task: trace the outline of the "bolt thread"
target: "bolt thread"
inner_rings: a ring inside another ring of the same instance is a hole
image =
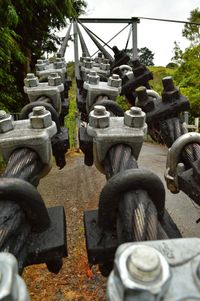
[[[39,116],[44,114],[45,112],[45,107],[43,106],[36,106],[38,107],[34,107],[33,110],[33,115],[35,116]]]

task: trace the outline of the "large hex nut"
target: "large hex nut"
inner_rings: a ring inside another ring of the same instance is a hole
[[[37,71],[42,71],[46,69],[46,64],[47,66],[46,62],[46,58],[45,60],[39,59],[38,58],[37,63],[35,66]]]
[[[39,82],[38,77],[37,77],[32,73],[28,73],[25,79],[24,78],[24,83],[25,87],[35,87],[39,85]]]
[[[110,112],[106,111],[106,108],[104,106],[96,105],[94,108],[94,110],[90,112],[89,117],[89,124],[91,127],[98,128],[104,128],[109,127],[110,121]]]
[[[97,76],[97,72],[93,70],[92,69],[88,75],[87,73],[87,82],[90,84],[94,85],[98,85],[100,80],[100,78],[98,74]]]
[[[142,108],[136,107],[131,107],[131,109],[125,112],[124,115],[124,124],[127,126],[135,128],[140,128],[144,127],[145,122],[145,118],[146,114],[140,109]]]
[[[48,78],[48,85],[51,86],[57,86],[62,84],[62,80],[60,75],[57,74],[59,73],[51,73]]]
[[[13,129],[12,116],[9,114],[2,110],[0,110],[0,133],[4,133],[9,131]]]
[[[93,66],[93,60],[90,58],[85,58],[84,61],[84,67],[88,69],[91,69]]]
[[[106,63],[101,63],[100,65],[100,69],[105,71],[110,70],[110,64]]]
[[[52,125],[52,122],[51,113],[44,108],[46,107],[40,106],[33,108],[33,112],[29,114],[30,124],[31,122],[31,127],[34,129],[38,129],[47,128]]]
[[[170,267],[166,259],[159,251],[154,248],[150,246],[146,246],[143,244],[138,245],[124,244],[119,247],[115,256],[115,266],[113,274],[109,278],[111,279],[115,275],[114,283],[113,284],[117,285],[118,295],[120,291],[121,300],[128,300],[132,300],[132,297],[137,295],[139,300],[156,300],[158,295],[161,297],[165,294],[166,291],[169,286],[169,282],[171,277],[170,271]],[[129,297],[128,299],[124,296]]]
[[[54,68],[57,69],[62,69],[64,66],[65,65],[62,59],[63,58],[56,58],[56,61],[54,63]]]
[[[109,76],[108,82],[108,86],[115,87],[120,87],[122,83],[122,81],[118,74],[113,74],[110,78]]]

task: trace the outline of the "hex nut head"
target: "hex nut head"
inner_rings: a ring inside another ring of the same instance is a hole
[[[32,73],[28,73],[25,79],[24,78],[24,83],[25,87],[35,87],[39,85],[39,82],[38,77],[37,77]]]
[[[135,296],[136,293],[139,300],[155,300],[158,295],[162,297],[165,292],[171,278],[170,267],[167,261],[163,255],[159,251],[152,247],[143,245],[134,245],[121,249],[123,250],[115,259],[115,266],[114,273],[119,280],[119,281],[113,280],[117,282],[116,283],[118,289],[122,294],[120,296],[122,300],[132,300],[131,296]],[[125,296],[130,297],[126,299]]]
[[[36,107],[34,107],[32,113],[29,114],[30,124],[31,122],[31,127],[34,129],[40,129],[47,128],[52,125],[52,122],[51,113],[44,108],[46,107],[40,106]]]
[[[146,114],[140,109],[142,108],[136,107],[131,107],[131,109],[125,112],[124,115],[124,124],[127,126],[135,128],[140,128],[144,127],[145,122],[145,118]]]
[[[90,58],[85,58],[84,61],[84,67],[88,69],[91,69],[93,66],[93,60]]]
[[[42,71],[46,69],[46,58],[45,60],[41,59],[39,59],[38,58],[37,63],[35,66],[37,71]]]
[[[100,80],[100,78],[98,74],[97,76],[97,72],[93,70],[92,69],[88,75],[87,73],[87,82],[90,84],[94,85],[98,85]]]
[[[57,69],[62,69],[64,67],[64,63],[62,59],[57,57],[54,63],[54,68]]]
[[[110,78],[109,76],[108,82],[108,86],[115,87],[121,87],[122,81],[118,74],[113,74]]]
[[[110,64],[105,63],[101,63],[100,65],[100,69],[105,71],[110,70]]]
[[[62,84],[62,80],[60,75],[57,74],[59,73],[51,73],[48,78],[48,85],[51,86],[57,86]]]
[[[104,106],[96,105],[94,108],[94,110],[90,112],[89,117],[89,125],[92,127],[97,128],[101,128],[101,129],[109,127],[110,123],[110,112],[106,111],[106,108]]]
[[[13,129],[12,116],[8,113],[4,112],[6,111],[0,110],[0,133],[5,133]]]

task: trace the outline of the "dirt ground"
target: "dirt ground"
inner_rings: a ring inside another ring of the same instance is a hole
[[[64,259],[63,267],[57,275],[48,272],[46,265],[37,265],[25,268],[23,275],[27,285],[32,301],[76,301],[105,300],[106,283],[106,279],[102,277],[97,267],[89,268],[87,261],[83,223],[83,211],[98,208],[98,200],[99,194],[105,182],[104,176],[94,167],[88,167],[84,165],[84,158],[82,154],[78,153],[67,154],[67,165],[60,171],[54,164],[50,173],[42,180],[38,188],[48,208],[49,207],[60,205],[64,206],[67,220],[68,257]],[[199,209],[193,206],[190,199],[182,193],[174,195],[167,191],[166,200],[167,198],[166,206],[172,216],[177,224],[183,236],[199,236],[199,226],[194,222],[200,215]],[[151,144],[145,143],[142,149],[139,161],[139,166],[149,169],[158,174],[164,182],[164,173],[166,161],[166,148]]]
[[[83,223],[83,214],[84,210],[96,209],[98,206],[98,196],[105,182],[105,177],[98,172],[95,167],[88,167],[84,165],[84,159],[82,154],[78,153],[74,153],[67,156],[67,163],[64,169],[60,171],[54,164],[51,171],[41,182],[38,188],[45,202],[47,207],[60,205],[64,206],[67,220],[67,231],[68,257],[63,260],[63,266],[59,274],[55,275],[49,272],[44,264],[27,267],[23,274],[23,278],[25,279],[32,301],[50,301],[75,300],[79,301],[84,300],[105,300],[106,278],[102,277],[96,266],[90,269],[87,263],[87,257],[86,253]]]

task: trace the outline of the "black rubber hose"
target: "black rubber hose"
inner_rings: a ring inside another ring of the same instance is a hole
[[[0,179],[0,196],[1,194],[0,203],[0,251],[6,251],[11,253],[17,258],[19,266],[19,271],[21,273],[25,264],[27,255],[27,240],[31,230],[31,225],[27,217],[26,212],[22,209],[18,200],[18,195],[13,192],[13,196],[16,199],[9,200],[9,194],[11,193],[7,184],[4,186],[5,182],[13,181],[16,191],[18,190],[17,183],[21,180],[24,185],[24,181],[36,184],[36,182],[38,183],[37,177],[38,173],[43,169],[43,165],[35,152],[29,149],[21,149],[14,151],[9,160],[6,168],[2,176],[4,179]],[[26,186],[31,184],[25,183]],[[26,205],[28,207],[28,201]],[[9,179],[10,176],[12,179]],[[5,192],[8,191],[8,194]],[[40,220],[37,221],[40,223]],[[15,179],[12,178],[16,177]]]
[[[61,131],[60,123],[59,118],[59,117],[56,111],[50,103],[42,101],[34,101],[36,102],[32,102],[23,107],[23,108],[20,114],[20,119],[27,119],[29,114],[30,113],[31,113],[34,107],[39,106],[43,106],[47,109],[46,110],[50,111],[52,119],[56,124],[57,128],[57,133],[60,133]]]
[[[175,118],[168,119],[164,121],[160,122],[160,126],[161,134],[163,140],[169,149],[173,143],[182,135],[188,132],[186,128],[181,121],[179,117],[175,117]],[[193,144],[186,145],[182,154],[182,161],[185,165],[187,169],[192,167],[192,163],[197,160],[200,159],[200,145],[198,144],[193,143]]]

